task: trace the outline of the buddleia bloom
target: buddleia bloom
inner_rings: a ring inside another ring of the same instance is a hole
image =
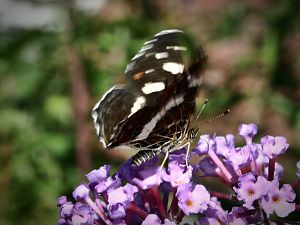
[[[190,153],[190,157],[195,161],[186,166],[186,149],[180,149],[171,153],[165,166],[161,167],[157,156],[138,167],[131,167],[131,160],[121,165],[116,173],[111,174],[109,165],[103,165],[87,174],[88,183],[83,183],[74,189],[73,195],[74,201],[68,200],[65,196],[61,196],[56,203],[59,208],[59,217],[58,224],[63,225],[156,225],[170,225],[181,224],[188,225],[188,221],[194,220],[189,224],[246,224],[271,223],[278,219],[287,218],[291,214],[295,214],[300,207],[295,201],[296,197],[295,191],[300,185],[300,161],[295,165],[295,181],[291,184],[281,184],[281,178],[284,173],[284,166],[277,162],[277,158],[288,152],[289,144],[285,137],[268,135],[261,138],[259,142],[255,142],[255,136],[258,132],[256,124],[241,124],[238,130],[240,136],[245,140],[245,144],[237,147],[235,141],[236,137],[231,133],[224,136],[210,135],[201,135],[194,149]],[[219,181],[218,188],[205,186],[205,180],[212,179]],[[224,200],[231,202],[231,207],[224,207]],[[215,191],[220,188],[221,192]]]

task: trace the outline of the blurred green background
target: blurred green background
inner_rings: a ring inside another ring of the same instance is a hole
[[[299,2],[295,0],[247,0],[243,1],[219,0],[172,0],[136,1],[80,0],[76,1],[42,0],[1,0],[0,5],[0,199],[0,224],[4,225],[57,224],[56,198],[63,194],[71,194],[74,187],[82,181],[84,173],[106,163],[114,164],[113,170],[129,156],[127,152],[117,151],[105,151],[101,148],[94,131],[90,112],[92,107],[103,93],[113,84],[125,82],[123,74],[126,65],[145,41],[161,30],[169,28],[180,28],[188,32],[195,42],[203,46],[209,58],[204,84],[200,94],[199,106],[205,97],[210,101],[202,116],[203,120],[230,108],[233,112],[225,117],[202,127],[202,132],[222,134],[229,133],[236,134],[239,123],[257,122],[260,132],[258,138],[265,134],[285,136],[291,144],[287,154],[279,159],[285,166],[283,182],[292,182],[295,178],[295,163],[300,157],[300,33]]]

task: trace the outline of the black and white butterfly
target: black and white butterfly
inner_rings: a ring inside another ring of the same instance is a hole
[[[117,147],[124,146],[136,149],[139,152],[132,158],[132,166],[138,166],[162,152],[166,154],[184,146],[189,146],[192,140],[198,132],[198,128],[189,128],[191,119],[195,111],[195,101],[201,80],[201,73],[206,63],[206,57],[202,49],[195,48],[184,32],[177,29],[164,30],[156,34],[151,40],[147,41],[126,67],[125,74],[128,82],[124,85],[117,85],[108,90],[93,108],[92,115],[97,134],[105,148],[112,149]]]

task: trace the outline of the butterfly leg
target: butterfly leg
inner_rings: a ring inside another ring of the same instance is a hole
[[[187,169],[188,167],[188,159],[190,151],[190,147],[191,143],[189,142],[185,145],[187,146],[186,150],[186,154],[185,159]]]
[[[164,158],[160,167],[161,167],[161,171],[163,169],[164,165],[166,162],[168,158],[169,154],[169,152],[167,151]]]
[[[165,154],[165,156],[161,164],[160,169],[160,178],[159,178],[161,181],[162,177],[162,172],[165,164],[169,156],[169,152],[167,151]]]

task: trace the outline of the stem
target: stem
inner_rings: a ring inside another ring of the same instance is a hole
[[[182,220],[185,215],[183,211],[181,210],[179,214],[176,219],[177,224],[179,224]]]
[[[175,188],[172,201],[171,206],[171,214],[174,216],[178,214],[178,208],[179,210],[178,205],[178,198],[176,196],[176,188]]]
[[[156,208],[155,207],[155,201],[153,197],[152,196],[152,192],[151,194],[150,190],[148,190],[145,192],[145,196],[146,198],[145,202],[148,202],[149,204],[149,212],[152,213],[151,210],[152,209]]]
[[[268,180],[271,181],[274,179],[275,165],[276,159],[274,158],[270,159],[269,160],[268,175]]]
[[[157,207],[162,217],[163,222],[167,217],[168,219],[168,215],[166,209],[165,210],[164,205],[160,195],[159,190],[157,187],[154,187],[150,189],[150,193],[151,193],[154,199],[156,204],[157,204]]]
[[[163,204],[165,209],[167,209],[169,200],[169,193],[171,192],[168,191],[164,193],[163,198]]]
[[[148,215],[148,213],[144,211],[144,210],[137,206],[133,203],[130,203],[127,208],[126,210],[134,213],[141,217],[144,220]]]

